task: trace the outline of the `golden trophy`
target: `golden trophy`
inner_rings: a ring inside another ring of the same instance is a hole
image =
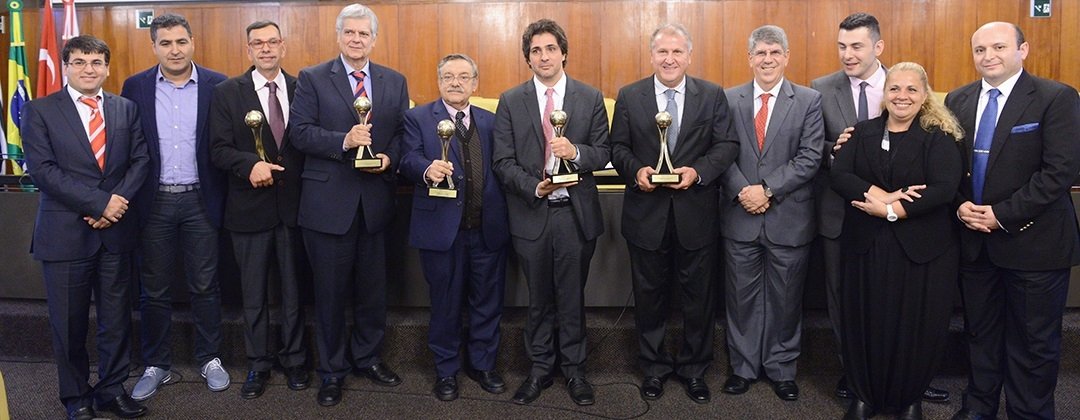
[[[565,159],[557,159],[551,173],[551,182],[554,184],[563,184],[577,182],[580,180],[580,175],[575,169],[573,163]],[[550,122],[553,128],[554,137],[563,137],[563,130],[568,119],[567,113],[561,110],[554,110],[550,116]]]
[[[264,115],[259,110],[250,110],[245,116],[244,122],[251,130],[253,135],[256,152],[260,159],[265,162],[270,162],[266,154],[263,140],[261,134],[261,129],[264,122]]]
[[[451,138],[455,131],[455,125],[450,119],[443,119],[437,125],[437,133],[441,140],[441,160],[448,163],[448,155]],[[431,185],[428,190],[428,197],[448,198],[453,199],[458,197],[458,191],[453,183],[452,176],[445,176],[445,187],[441,186],[442,182]]]
[[[656,173],[650,175],[650,183],[655,184],[673,184],[681,182],[681,178],[680,174],[673,173],[674,169],[668,148],[667,131],[673,120],[672,115],[664,110],[656,114],[655,119],[659,134],[660,146],[659,160],[656,166]]]
[[[376,157],[369,144],[358,148],[356,157],[354,161],[354,168],[361,168],[365,169],[382,167],[382,158]],[[354,101],[353,106],[358,113],[361,124],[367,124],[368,120],[368,116],[372,106],[370,99],[365,96],[360,96]]]

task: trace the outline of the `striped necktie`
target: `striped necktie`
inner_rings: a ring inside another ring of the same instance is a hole
[[[91,115],[88,124],[88,130],[91,148],[100,170],[104,171],[105,159],[106,132],[105,131],[104,120],[100,111],[97,98],[84,97],[79,98],[79,101],[91,108]]]
[[[362,96],[368,97],[366,90],[364,86],[364,82],[366,75],[366,73],[360,70],[352,72],[352,76],[357,80],[357,84],[354,93],[354,98],[358,98]]]

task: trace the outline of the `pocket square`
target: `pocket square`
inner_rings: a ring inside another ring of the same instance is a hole
[[[1033,122],[1035,123],[1031,123],[1014,126],[1011,130],[1011,134],[1024,133],[1031,132],[1036,130],[1041,124],[1037,122]]]

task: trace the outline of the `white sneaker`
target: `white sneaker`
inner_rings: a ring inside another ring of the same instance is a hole
[[[150,366],[145,368],[144,373],[134,387],[131,394],[131,398],[136,401],[143,401],[153,396],[161,385],[166,384],[172,379],[171,371],[162,369],[157,367]]]
[[[202,366],[201,371],[201,376],[206,379],[206,382],[209,389],[216,392],[226,390],[230,385],[230,377],[229,375],[222,366],[219,358],[214,358]]]

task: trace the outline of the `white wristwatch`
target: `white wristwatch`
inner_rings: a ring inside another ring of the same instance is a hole
[[[887,214],[886,219],[886,220],[890,222],[894,222],[898,220],[899,218],[896,212],[895,212],[891,203],[890,203],[886,205]]]

